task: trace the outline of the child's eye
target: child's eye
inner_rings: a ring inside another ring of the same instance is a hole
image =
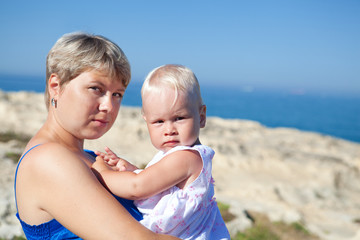
[[[175,121],[179,121],[185,119],[185,117],[176,117]]]
[[[155,123],[153,124],[161,124],[165,122],[162,120],[157,120],[153,122]]]

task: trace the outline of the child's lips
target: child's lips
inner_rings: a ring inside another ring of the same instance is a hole
[[[179,141],[175,140],[172,140],[164,142],[164,145],[167,146],[174,146],[179,144]]]

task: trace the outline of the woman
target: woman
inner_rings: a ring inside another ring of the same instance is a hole
[[[122,98],[130,79],[130,67],[126,57],[120,48],[116,44],[101,36],[95,36],[83,33],[66,34],[58,40],[49,53],[47,59],[45,100],[48,111],[46,122],[29,142],[20,161],[16,172],[15,191],[19,220],[28,239],[74,239],[78,238],[91,239],[177,239],[170,236],[158,235],[148,230],[135,220],[129,213],[101,184],[92,170],[91,166],[95,159],[92,155],[84,151],[83,147],[85,139],[97,139],[109,130],[116,119]]]

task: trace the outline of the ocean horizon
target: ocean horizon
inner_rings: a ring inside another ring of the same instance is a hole
[[[360,143],[360,96],[333,95],[297,93],[270,90],[244,89],[239,87],[229,86],[218,86],[202,84],[201,89],[204,102],[207,106],[207,116],[214,116],[226,119],[239,119],[256,121],[267,127],[273,128],[280,127],[295,128],[299,130],[314,132],[354,142]],[[4,91],[28,91],[44,93],[44,81],[39,77],[29,77],[6,75],[0,75],[0,89]],[[122,104],[124,106],[130,106],[141,107],[141,95],[140,97],[141,82],[133,80],[126,91]]]

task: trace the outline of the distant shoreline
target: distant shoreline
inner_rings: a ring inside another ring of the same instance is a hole
[[[294,128],[302,131],[313,132],[357,143],[360,143],[360,99],[325,98],[310,96],[285,95],[270,93],[251,93],[239,92],[236,90],[227,92],[217,91],[218,88],[205,86],[202,89],[203,98],[207,107],[207,115],[227,119],[234,119],[256,121],[269,128]],[[141,107],[141,98],[140,93],[141,83],[129,85],[122,104],[124,106],[137,107]],[[22,91],[43,94],[43,91],[38,91],[33,90],[6,90],[3,92],[17,92]]]

